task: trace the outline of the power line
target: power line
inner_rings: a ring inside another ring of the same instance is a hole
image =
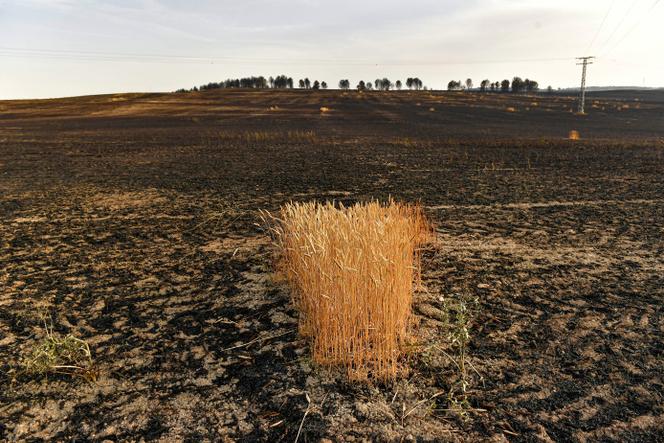
[[[415,60],[391,61],[374,61],[346,59],[316,59],[296,60],[281,58],[247,57],[229,56],[193,56],[166,54],[127,53],[95,51],[82,51],[26,48],[0,47],[0,57],[41,58],[86,61],[123,62],[160,63],[180,63],[211,64],[221,62],[245,62],[255,64],[289,64],[324,65],[332,64],[349,66],[354,65],[366,66],[370,65],[381,66],[427,66],[490,64],[526,63],[565,61],[572,60],[572,57],[520,59],[466,60],[431,61]]]
[[[612,0],[609,7],[606,12],[601,22],[600,26],[596,32],[592,40],[587,48],[585,52],[589,52],[603,28],[606,21],[615,3],[615,0]]]
[[[623,24],[634,8],[639,1],[640,0],[634,0],[630,5],[629,7],[617,25],[610,34],[602,46],[602,49],[606,48],[606,47],[616,33]]]
[[[655,0],[651,6],[633,25],[617,42],[601,55],[606,56],[620,45],[638,26],[645,17],[650,15],[650,14],[660,2],[662,0]]]

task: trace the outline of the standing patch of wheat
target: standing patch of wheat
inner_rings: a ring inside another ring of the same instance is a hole
[[[407,339],[414,285],[419,284],[420,264],[420,247],[429,240],[430,230],[420,206],[390,202],[386,204],[374,202],[349,206],[315,203],[291,203],[282,207],[274,233],[280,252],[279,268],[286,276],[293,289],[293,300],[300,313],[299,332],[310,339],[313,359],[320,364],[345,366],[351,379],[365,379],[369,377],[383,380],[393,378],[399,373],[399,362]]]

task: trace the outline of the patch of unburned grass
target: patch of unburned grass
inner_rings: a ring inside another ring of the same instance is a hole
[[[205,142],[212,143],[214,138],[222,140],[236,141],[250,143],[259,143],[285,141],[292,142],[303,142],[312,143],[318,141],[318,137],[315,131],[309,130],[293,130],[289,131],[246,131],[240,132],[224,131],[208,136]]]
[[[396,377],[400,371],[399,364],[408,335],[414,284],[419,282],[419,248],[430,239],[429,225],[419,207],[391,202],[387,204],[372,202],[348,207],[316,203],[293,203],[283,206],[273,231],[281,255],[279,266],[292,286],[294,302],[300,313],[300,331],[302,335],[311,338],[313,360],[321,364],[346,366],[350,379],[364,380],[368,378],[387,379]]]
[[[46,337],[34,347],[28,356],[23,360],[22,365],[26,374],[45,376],[51,374],[62,374],[82,377],[93,381],[96,377],[93,365],[92,356],[88,343],[70,334],[60,338],[45,326]]]

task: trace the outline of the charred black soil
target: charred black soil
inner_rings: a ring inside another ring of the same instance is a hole
[[[664,290],[664,94],[591,94],[588,116],[573,115],[574,99],[565,97],[426,93],[278,92],[219,91],[187,94],[134,94],[0,103],[0,440],[293,441],[302,423],[301,441],[664,441],[663,304]],[[417,346],[405,363],[410,372],[390,386],[346,382],[342,373],[314,366],[305,341],[297,336],[297,314],[290,303],[288,289],[273,273],[273,252],[257,210],[274,210],[289,200],[336,200],[346,203],[391,197],[422,203],[436,227],[437,241],[424,255],[424,290],[415,296]],[[64,376],[35,377],[21,372],[20,362],[44,335],[44,316],[59,335],[74,334],[90,343],[97,375],[95,382]],[[471,307],[470,408],[460,416],[447,394],[460,376],[449,356],[449,304],[462,299]],[[567,141],[569,130],[579,130],[582,140]]]

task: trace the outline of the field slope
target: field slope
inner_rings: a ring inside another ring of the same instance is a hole
[[[662,363],[664,347],[664,93],[590,94],[588,116],[573,115],[573,97],[413,92],[380,93],[240,90],[184,94],[129,94],[0,103],[0,440],[190,440],[293,441],[302,422],[301,440],[392,441],[479,441],[658,441],[664,431]],[[286,201],[335,200],[346,203],[391,197],[411,202],[420,201],[435,224],[438,241],[423,256],[425,290],[415,297],[420,346],[409,359],[410,375],[391,386],[348,383],[342,374],[313,366],[306,342],[296,335],[297,319],[286,287],[274,277],[272,248],[259,223],[258,209],[275,210]],[[20,373],[20,361],[42,336],[45,316],[58,334],[73,334],[89,342],[99,375],[95,383],[53,375],[48,381]],[[469,359],[473,367],[467,417],[451,412],[448,393],[459,373],[446,355],[450,330],[444,306],[463,298],[471,308]],[[566,140],[570,130],[580,131],[580,141]]]

